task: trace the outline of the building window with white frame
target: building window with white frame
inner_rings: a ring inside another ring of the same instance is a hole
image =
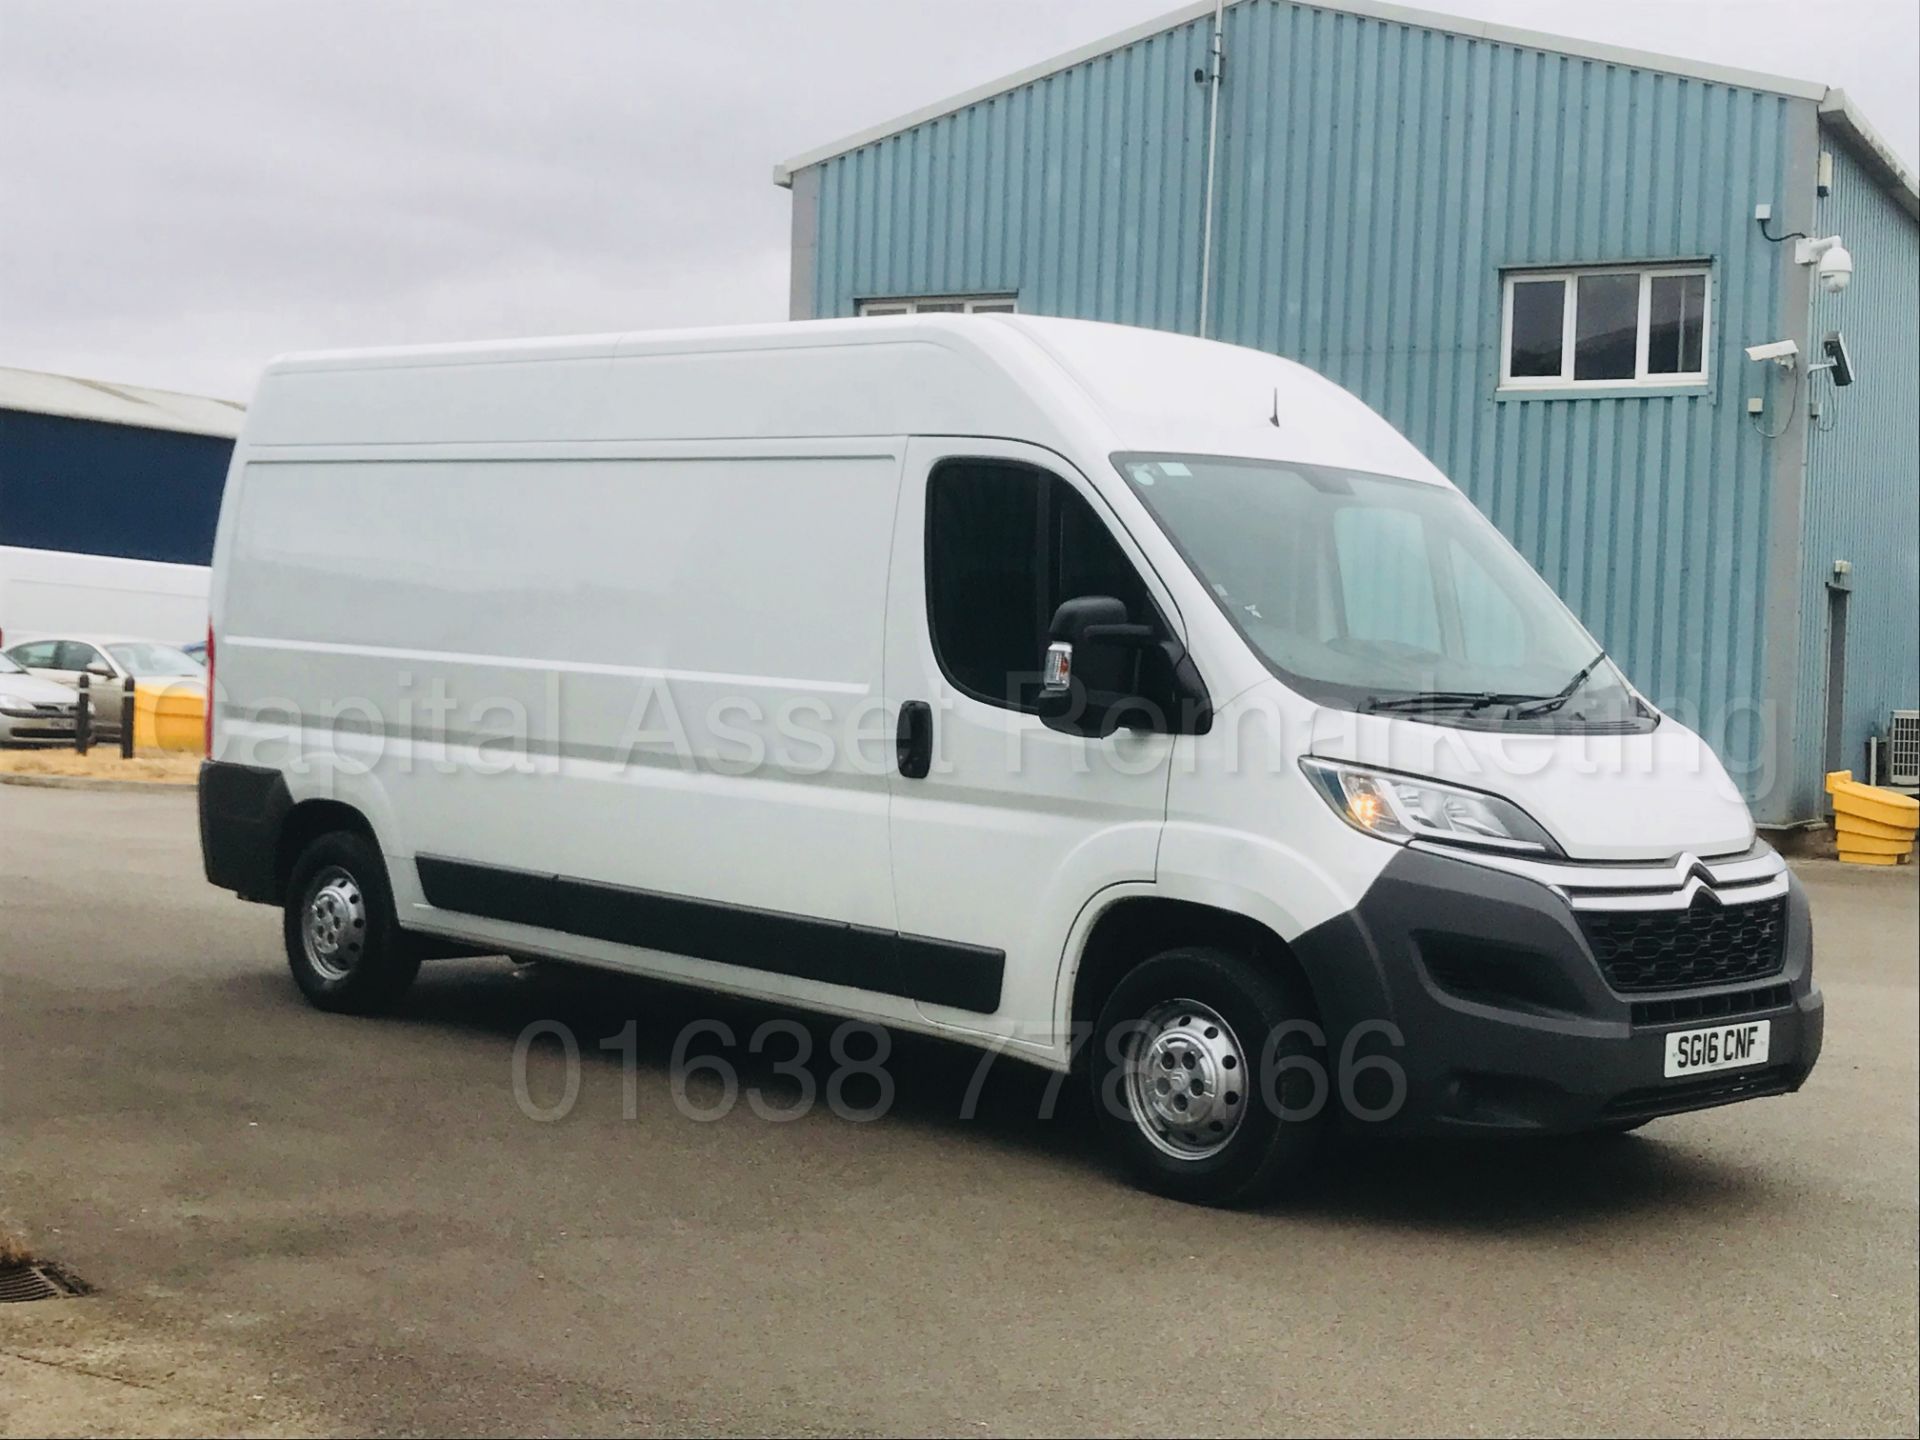
[[[1504,275],[1501,386],[1505,390],[1570,390],[1629,387],[1658,388],[1707,384],[1711,270],[1703,264],[1509,271]]]
[[[1015,296],[1008,294],[980,294],[976,295],[947,295],[865,299],[858,302],[857,313],[861,316],[872,316],[941,313],[1016,313]]]

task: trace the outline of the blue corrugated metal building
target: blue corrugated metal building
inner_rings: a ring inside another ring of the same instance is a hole
[[[245,408],[233,402],[23,370],[0,368],[0,546],[207,566],[226,473]]]
[[[1763,824],[1816,818],[1827,749],[1858,772],[1867,736],[1920,692],[1920,197],[1913,177],[1838,90],[1370,2],[1206,1],[784,163],[774,177],[793,190],[792,315],[803,318],[926,309],[1018,309],[1199,332],[1299,359],[1358,393],[1426,451],[1521,548],[1647,693],[1709,737],[1748,790]],[[1850,288],[1827,294],[1792,234],[1841,237],[1857,268]],[[1841,604],[1849,608],[1840,724],[1827,736],[1828,630]],[[1843,331],[1857,379],[1844,389],[1816,364],[1828,331]],[[1799,346],[1796,368],[1748,360],[1744,347],[1788,338]]]

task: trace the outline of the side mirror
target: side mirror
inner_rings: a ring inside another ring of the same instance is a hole
[[[85,667],[85,673],[98,678],[113,679],[113,673],[109,666],[101,661],[95,661]]]
[[[1173,640],[1157,640],[1154,626],[1131,622],[1123,602],[1108,596],[1083,596],[1061,603],[1051,622],[1037,707],[1042,722],[1058,732],[1103,739],[1121,728],[1164,733],[1204,733],[1210,727],[1211,712],[1203,685],[1183,647]]]

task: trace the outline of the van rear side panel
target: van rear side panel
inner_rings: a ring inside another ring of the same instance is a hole
[[[893,441],[733,443],[645,456],[469,454],[464,458],[249,459],[226,555],[218,673],[224,694],[222,758],[329,774],[334,790],[367,790],[403,909],[422,900],[408,858],[433,856],[890,928],[894,922],[885,823],[889,742],[879,710],[888,553],[901,462]]]

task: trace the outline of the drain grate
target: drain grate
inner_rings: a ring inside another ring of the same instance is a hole
[[[86,1293],[88,1287],[53,1265],[42,1263],[25,1263],[0,1266],[0,1303],[16,1303],[70,1297]]]

